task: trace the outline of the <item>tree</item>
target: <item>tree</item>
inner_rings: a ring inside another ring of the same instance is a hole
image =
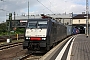
[[[1,23],[0,26],[0,33],[3,33],[7,32],[7,28],[6,23]]]

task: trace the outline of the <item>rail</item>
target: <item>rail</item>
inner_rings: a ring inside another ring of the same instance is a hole
[[[0,42],[6,42],[9,37],[9,36],[0,36]],[[13,40],[17,40],[17,36],[15,35],[11,35],[10,38]],[[24,37],[23,33],[22,35],[21,33],[19,36],[18,34],[18,39],[23,39]]]
[[[72,37],[73,36],[69,37],[60,43],[48,52],[42,57],[38,60],[55,60],[58,55],[67,42],[72,38]]]

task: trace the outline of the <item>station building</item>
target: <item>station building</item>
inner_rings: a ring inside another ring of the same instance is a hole
[[[65,25],[70,25],[68,26],[76,27],[81,30],[81,33],[86,33],[86,14],[76,14],[71,13],[67,14],[46,14],[46,15],[54,18],[61,23]],[[26,23],[28,19],[28,15],[23,15],[21,16],[15,16],[15,19],[13,16],[12,21],[12,27],[15,28],[13,27],[25,28],[26,27]],[[29,19],[34,19],[41,18],[41,15],[39,14],[35,15],[29,15]],[[89,30],[89,34],[90,32],[90,13],[88,16],[89,21],[88,19]],[[5,20],[7,21],[7,24],[9,24],[9,19]]]
[[[64,25],[68,24],[66,25],[71,25],[72,24],[71,20],[72,22],[72,14],[71,13],[69,14],[46,14],[46,15],[54,18],[61,23],[66,24]],[[28,15],[24,16],[26,15],[21,15],[23,16],[15,16],[15,19],[13,16],[12,21],[12,27],[16,26],[17,27],[25,27],[26,25],[26,23],[28,19]],[[29,19],[35,19],[43,17],[39,14],[35,15],[31,15],[30,14]],[[9,20],[9,19],[6,20],[8,24]]]
[[[72,26],[76,27],[81,30],[81,33],[86,33],[86,28],[87,22],[86,24],[87,15],[85,14],[79,14],[73,17],[73,19]],[[90,13],[88,16],[88,27],[89,29],[88,30],[90,35]]]

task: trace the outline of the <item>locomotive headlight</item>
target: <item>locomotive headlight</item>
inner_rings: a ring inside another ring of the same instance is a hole
[[[42,40],[46,40],[46,38],[42,38]]]
[[[26,39],[31,39],[28,37],[26,37]]]
[[[28,37],[25,38],[28,39]]]

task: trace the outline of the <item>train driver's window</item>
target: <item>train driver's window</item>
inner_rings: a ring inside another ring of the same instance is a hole
[[[30,21],[28,24],[28,28],[36,28],[37,26],[37,22],[35,21]]]
[[[47,21],[38,21],[38,24],[39,28],[47,28]]]

